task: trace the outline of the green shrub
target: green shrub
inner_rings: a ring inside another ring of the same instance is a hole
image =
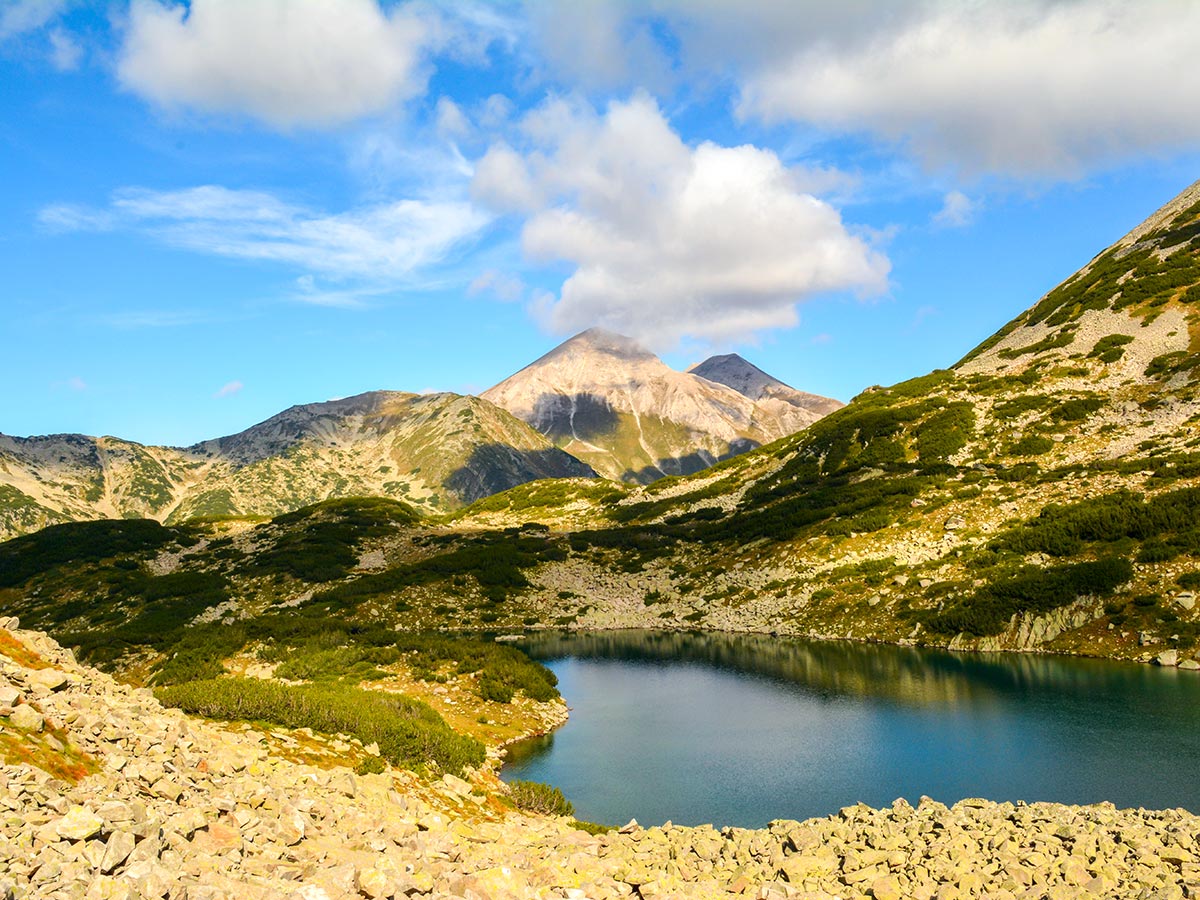
[[[1032,456],[1043,455],[1051,451],[1055,445],[1053,440],[1036,434],[1030,434],[1024,436],[1010,447],[1008,451],[1009,455],[1018,456]]]
[[[194,538],[179,529],[165,527],[156,521],[144,519],[77,522],[50,526],[34,533],[18,537],[0,544],[0,588],[20,586],[36,575],[66,564],[77,566],[122,555],[148,555],[174,543],[194,543]]]
[[[1054,412],[1052,417],[1061,422],[1072,422],[1083,421],[1099,410],[1104,404],[1103,399],[1096,397],[1086,397],[1082,398],[1076,398],[1063,402]]]
[[[1102,362],[1107,364],[1119,360],[1124,353],[1125,346],[1133,342],[1134,338],[1128,335],[1120,334],[1113,334],[1099,339],[1089,354],[1087,358],[1097,358]]]
[[[537,782],[517,780],[509,783],[510,799],[516,808],[537,814],[568,817],[574,815],[574,807],[564,796],[559,788]]]
[[[980,588],[973,596],[958,601],[940,612],[925,615],[923,621],[931,632],[945,634],[965,633],[978,636],[997,634],[1005,628],[1014,614],[1029,612],[1045,613],[1069,603],[1083,595],[1106,596],[1133,577],[1133,569],[1128,560],[1114,557],[1100,560],[1046,568],[1024,567],[1013,574]]]
[[[294,686],[251,678],[219,678],[160,688],[155,692],[160,701],[190,713],[216,719],[265,722],[290,728],[307,727],[328,735],[346,733],[365,743],[378,743],[382,758],[400,767],[437,770],[461,774],[464,766],[479,766],[485,758],[484,748],[477,740],[455,733],[430,706],[408,697],[337,686],[315,685]]]

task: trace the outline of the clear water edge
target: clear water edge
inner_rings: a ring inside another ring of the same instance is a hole
[[[511,746],[502,776],[555,783],[574,802],[578,817],[617,825],[628,820],[759,827],[774,819],[826,815],[860,800],[875,807],[927,795],[949,804],[965,797],[1075,803],[1113,802],[1120,806],[1200,808],[1200,781],[1193,774],[1200,759],[1200,674],[1110,661],[1028,654],[971,654],[904,647],[747,635],[658,632],[531,634],[519,646],[554,669],[572,713],[567,725],[550,735]]]

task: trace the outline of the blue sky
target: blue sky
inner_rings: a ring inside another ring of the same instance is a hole
[[[237,431],[288,406],[376,389],[482,391],[578,330],[597,324],[637,336],[679,368],[715,352],[737,351],[793,386],[841,398],[949,365],[1200,175],[1200,68],[1194,65],[1200,5],[1186,0],[1008,0],[967,4],[919,0],[831,5],[803,0],[379,3],[374,0],[143,0],[103,3],[0,0],[0,292],[9,387],[0,400],[0,431],[15,435],[80,432],[179,445]]]

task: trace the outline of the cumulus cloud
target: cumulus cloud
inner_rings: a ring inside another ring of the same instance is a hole
[[[258,118],[275,127],[332,126],[384,110],[424,90],[423,50],[437,38],[437,26],[403,6],[384,12],[375,0],[192,0],[189,7],[150,0],[133,0],[117,70],[124,86],[166,108],[189,107],[210,112],[230,112]]]
[[[968,196],[958,190],[953,190],[944,195],[942,207],[934,215],[932,219],[934,225],[941,227],[953,228],[964,227],[972,222],[976,209],[975,204]]]
[[[1175,2],[1129,3],[1118,0],[1016,0],[985,3],[932,3],[899,24],[884,19],[883,27],[868,27],[839,41],[808,41],[788,56],[747,74],[740,111],[770,120],[793,119],[849,131],[864,130],[908,145],[931,166],[950,165],[971,173],[1047,176],[1076,175],[1092,166],[1109,164],[1140,154],[1184,149],[1200,141],[1200,118],[1186,114],[1200,96],[1200,66],[1195,65],[1196,34],[1200,34],[1200,4]]]
[[[235,395],[244,389],[244,385],[241,381],[235,380],[227,383],[217,390],[212,396],[216,399],[220,399]]]
[[[175,191],[155,191],[131,187],[117,192],[108,208],[96,210],[59,204],[45,208],[38,217],[43,224],[59,229],[129,228],[143,231],[176,247],[215,255],[288,264],[338,278],[400,280],[422,267],[442,260],[456,244],[483,228],[489,217],[466,201],[403,200],[339,213],[328,213],[285,202],[269,193],[209,185]]]
[[[1194,149],[1200,141],[1200,118],[1189,114],[1200,94],[1200,67],[1195,64],[1196,35],[1200,33],[1200,4],[1183,0],[1142,3],[1114,0],[895,0],[883,4],[854,0],[835,4],[822,0],[612,0],[581,4],[541,4],[530,1],[529,24],[547,63],[561,79],[590,88],[640,84],[653,88],[665,78],[692,88],[726,77],[737,87],[739,114],[772,122],[794,121],[838,132],[869,134],[906,147],[931,168],[952,167],[967,175],[991,173],[1019,177],[1073,176],[1145,155]],[[647,34],[660,35],[657,40],[631,40]]]
[[[763,330],[795,325],[797,303],[818,293],[837,290],[879,291],[887,287],[888,259],[848,231],[835,208],[798,187],[810,180],[807,172],[785,166],[774,153],[753,146],[723,147],[708,141],[693,148],[681,141],[652,100],[641,94],[627,102],[611,104],[602,117],[584,108],[555,101],[523,123],[533,145],[523,154],[503,144],[492,148],[476,170],[475,194],[504,208],[525,210],[522,246],[528,256],[543,261],[564,260],[576,267],[557,295],[535,303],[535,313],[552,331],[567,332],[599,324],[665,346],[686,335],[711,341],[747,338]]]

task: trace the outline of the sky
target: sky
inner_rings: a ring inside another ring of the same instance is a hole
[[[8,385],[0,396],[0,432],[19,435],[77,432],[179,446],[239,431],[289,406],[377,390],[481,392],[579,331],[596,325],[636,337],[678,369],[716,353],[737,352],[792,386],[841,399],[950,365],[1200,176],[1200,3],[1195,0],[843,0],[527,0],[191,0],[0,0],[0,308]]]

